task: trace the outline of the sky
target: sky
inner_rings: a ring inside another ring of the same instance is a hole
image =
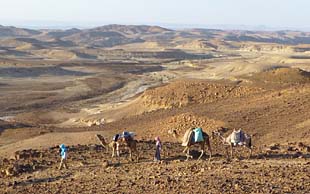
[[[89,27],[111,24],[143,24],[182,27],[225,26],[264,26],[272,28],[287,28],[310,29],[310,0],[0,0],[0,25],[28,26],[39,27],[66,26]]]

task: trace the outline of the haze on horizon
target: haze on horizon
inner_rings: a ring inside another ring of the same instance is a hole
[[[43,0],[29,0],[25,1],[15,0],[0,0],[0,25],[9,25],[27,27],[53,27],[66,26],[89,27],[110,24],[141,24],[162,25],[168,27],[187,27],[228,26],[264,26],[277,29],[299,29],[310,30],[310,26],[308,22],[310,15],[308,9],[310,6],[310,1],[306,0],[297,0],[293,1],[289,0],[233,0],[194,0],[190,1],[186,0],[153,0],[149,1],[141,0],[132,0],[128,1],[120,0],[93,0],[89,1],[85,0]]]

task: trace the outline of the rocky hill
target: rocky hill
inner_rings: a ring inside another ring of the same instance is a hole
[[[247,96],[256,93],[262,92],[262,89],[258,88],[251,88],[243,86],[239,86],[236,84],[232,83],[225,85],[221,84],[211,83],[207,81],[195,80],[180,80],[172,83],[166,86],[148,90],[143,93],[142,98],[143,102],[146,106],[153,107],[159,107],[167,109],[168,108],[175,108],[195,104],[210,103],[228,98],[241,97]]]
[[[305,71],[297,68],[291,68],[279,67],[256,74],[249,79],[256,81],[271,83],[269,82],[283,84],[297,83],[301,84],[310,83],[310,72]]]
[[[28,37],[41,34],[41,32],[40,31],[27,29],[22,28],[18,28],[10,26],[4,26],[0,25],[0,38],[11,37]]]

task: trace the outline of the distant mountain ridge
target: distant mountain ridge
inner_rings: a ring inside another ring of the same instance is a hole
[[[174,30],[169,29],[158,26],[138,25],[124,25],[113,24],[87,29],[80,29],[74,28],[66,30],[34,30],[22,28],[18,28],[9,26],[0,26],[0,38],[29,37],[41,39],[63,39],[77,44],[81,43],[84,44],[88,43],[91,45],[107,47],[118,45],[145,41],[144,35],[152,38],[152,36],[163,39],[179,37],[193,37],[210,39],[213,38],[220,38],[227,41],[260,42],[286,44],[300,44],[304,43],[306,44],[310,43],[310,33],[306,32],[290,31],[276,31],[274,32],[258,31],[222,30],[210,29],[196,29]]]
[[[170,51],[178,53],[185,53],[189,51],[198,52],[203,51],[203,53],[208,52],[220,51],[222,49],[238,49],[251,51],[272,50],[282,49],[287,51],[294,49],[300,52],[308,52],[309,48],[301,45],[296,48],[286,48],[302,44],[310,44],[310,32],[288,31],[277,31],[273,32],[263,31],[218,30],[216,29],[204,29],[198,28],[178,30],[167,29],[159,26],[137,25],[124,25],[113,24],[87,29],[79,29],[75,28],[64,30],[54,30],[50,29],[34,30],[9,26],[0,26],[0,56],[6,58],[12,58],[16,57],[56,59],[60,57],[63,59],[93,59],[104,58],[108,55],[114,55],[113,53],[109,53],[108,49],[119,50],[126,50],[123,55],[129,58],[134,55],[132,51],[147,51],[154,52]],[[145,54],[146,55],[158,56],[156,53]],[[269,44],[267,47],[262,44]]]
[[[0,38],[3,37],[13,37],[17,36],[22,37],[26,37],[40,34],[42,32],[35,30],[28,29],[22,28],[18,28],[10,26],[4,26],[0,25]]]

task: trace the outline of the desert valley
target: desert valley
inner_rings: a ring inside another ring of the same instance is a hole
[[[4,26],[0,27],[0,193],[207,193],[310,193],[310,33],[295,31],[256,31],[197,29],[174,30],[157,26],[137,25],[107,25],[101,27],[82,29],[53,30],[49,29],[35,30]],[[128,161],[127,152],[121,153],[120,165],[115,158],[111,158],[111,150],[106,151],[97,139],[95,134],[101,134],[107,141],[111,141],[114,134],[129,131],[136,133],[139,161]],[[209,151],[198,161],[199,147],[194,145],[190,152],[193,158],[187,161],[180,142],[173,136],[173,130],[181,134],[193,127],[201,127],[210,137],[213,158],[209,159]],[[240,147],[236,149],[234,158],[227,158],[221,141],[211,135],[213,130],[227,129],[223,135],[228,136],[234,128],[241,128],[253,138],[253,155],[249,159],[247,149]],[[68,170],[58,170],[59,160],[58,145],[63,143],[69,146]],[[163,145],[163,160],[159,163],[153,161],[156,135],[161,138]]]

